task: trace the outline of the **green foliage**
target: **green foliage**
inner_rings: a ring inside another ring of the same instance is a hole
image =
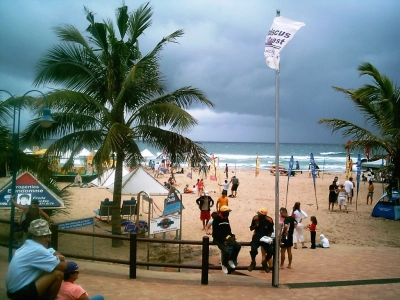
[[[336,119],[321,119],[318,123],[326,125],[333,132],[340,131],[343,137],[351,137],[350,149],[364,150],[368,146],[372,150],[385,152],[381,154],[391,158],[393,164],[386,167],[385,169],[389,177],[389,181],[388,190],[399,189],[400,172],[400,89],[384,75],[380,74],[378,70],[370,63],[363,63],[358,68],[361,76],[367,75],[371,77],[373,84],[366,84],[358,89],[347,89],[336,87],[334,89],[345,94],[365,117],[365,122],[371,130],[366,129],[360,126],[344,120]]]
[[[152,10],[148,3],[129,13],[125,4],[116,10],[117,33],[114,29],[114,24],[109,20],[97,23],[94,14],[85,7],[85,10],[89,24],[86,30],[87,39],[73,25],[62,25],[54,29],[61,43],[51,48],[38,63],[35,81],[35,85],[54,85],[62,87],[48,94],[53,118],[58,122],[45,131],[32,122],[22,137],[25,140],[42,141],[55,136],[60,138],[48,148],[48,153],[59,155],[67,150],[71,150],[70,165],[73,158],[84,146],[97,149],[93,162],[99,173],[112,154],[116,154],[115,177],[113,201],[112,232],[121,231],[119,210],[121,198],[123,162],[129,166],[138,166],[143,159],[136,141],[143,141],[159,149],[166,150],[171,156],[172,163],[178,163],[185,160],[185,153],[190,153],[192,161],[198,164],[206,164],[208,157],[204,148],[183,135],[189,131],[198,123],[186,110],[192,105],[197,104],[213,107],[213,103],[199,90],[190,86],[167,92],[167,88],[159,68],[160,53],[167,43],[174,43],[184,33],[180,29],[165,37],[147,55],[142,55],[139,48],[139,39],[151,24]],[[113,245],[118,247],[118,241],[114,240]]]

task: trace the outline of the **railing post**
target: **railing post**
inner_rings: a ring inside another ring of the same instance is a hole
[[[129,236],[130,238],[130,249],[129,272],[129,278],[132,279],[136,279],[136,269],[137,249],[137,234],[132,232],[131,231]]]
[[[58,224],[56,223],[50,225],[51,235],[51,247],[57,251],[58,251]]]
[[[204,236],[202,240],[202,265],[201,280],[201,284],[206,285],[208,285],[208,281],[209,261],[209,238],[208,236]]]

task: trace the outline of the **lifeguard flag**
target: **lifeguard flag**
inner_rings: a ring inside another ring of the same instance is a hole
[[[279,70],[280,56],[280,52],[293,37],[298,30],[305,25],[304,23],[295,21],[282,17],[276,17],[266,37],[264,53],[268,67],[274,69]]]

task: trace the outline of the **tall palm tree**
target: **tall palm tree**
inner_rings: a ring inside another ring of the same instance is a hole
[[[104,163],[110,161],[110,155],[115,153],[116,157],[112,218],[112,231],[116,234],[121,233],[120,214],[123,162],[132,167],[138,165],[142,159],[137,141],[143,141],[161,150],[166,150],[171,156],[171,162],[179,162],[185,160],[185,153],[191,153],[193,161],[204,165],[208,159],[205,148],[182,135],[194,127],[198,122],[185,110],[195,103],[210,106],[214,106],[199,89],[186,87],[166,93],[167,86],[159,69],[160,52],[167,43],[175,43],[177,38],[183,35],[183,30],[178,30],[162,39],[149,54],[143,55],[139,49],[139,38],[151,24],[152,9],[147,3],[128,14],[128,7],[124,5],[116,10],[117,33],[111,20],[106,20],[101,23],[95,22],[94,14],[85,7],[86,14],[89,25],[86,31],[89,35],[86,39],[73,25],[63,25],[54,29],[61,43],[51,48],[38,64],[35,82],[36,86],[53,84],[63,87],[48,94],[53,117],[57,122],[48,130],[43,130],[37,126],[30,125],[22,138],[40,141],[56,136],[60,138],[49,147],[47,153],[58,155],[67,150],[71,150],[71,157],[66,167],[71,165],[73,157],[83,146],[98,149],[94,157],[94,164],[99,171]],[[116,247],[120,245],[120,240],[113,240],[112,245]]]
[[[322,119],[317,123],[324,124],[334,132],[340,130],[343,137],[353,137],[349,145],[351,150],[356,149],[364,149],[369,146],[371,150],[383,151],[391,158],[392,164],[387,167],[387,171],[390,176],[388,188],[388,193],[393,189],[398,189],[400,185],[400,92],[400,88],[395,85],[387,76],[380,74],[378,70],[371,64],[366,62],[360,65],[358,69],[360,76],[367,75],[371,77],[373,84],[366,84],[357,90],[334,87],[337,91],[342,92],[352,100],[356,107],[364,114],[366,123],[371,130],[362,127],[347,121],[338,119]]]

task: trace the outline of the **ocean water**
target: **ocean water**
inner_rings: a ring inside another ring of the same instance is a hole
[[[255,169],[257,153],[260,160],[260,169],[269,169],[270,165],[275,163],[275,143],[241,142],[199,142],[206,150],[210,154],[214,154],[214,156],[219,158],[219,166],[224,167],[226,163],[231,170],[238,169]],[[279,150],[279,163],[288,169],[290,158],[293,154],[294,162],[298,161],[301,170],[308,170],[308,165],[310,161],[310,153],[313,153],[315,162],[320,168],[326,172],[345,172],[347,151],[344,144],[313,144],[281,143]],[[156,157],[162,153],[162,149],[157,149],[139,141],[138,143],[140,150],[148,149],[155,156],[147,158],[147,161],[151,159],[156,160]],[[358,152],[350,154],[355,166],[356,164]],[[53,141],[49,140],[41,147],[44,148],[50,145]],[[362,158],[366,155],[364,153],[360,153]]]
[[[207,152],[219,158],[219,166],[224,167],[227,163],[230,169],[238,168],[239,169],[254,169],[256,166],[256,161],[257,153],[260,160],[260,169],[269,169],[270,165],[275,163],[275,143],[223,142],[200,142],[201,146],[205,148]],[[327,172],[345,172],[347,152],[343,144],[304,144],[282,143],[279,149],[279,164],[287,168],[289,167],[289,162],[292,154],[295,162],[298,161],[301,170],[308,170],[308,166],[310,161],[310,153],[313,153],[315,162],[320,168]],[[163,152],[148,146],[140,142],[140,150],[147,149],[155,155],[159,155]],[[350,153],[355,166],[357,159],[358,153]],[[361,157],[365,156],[362,152]]]

